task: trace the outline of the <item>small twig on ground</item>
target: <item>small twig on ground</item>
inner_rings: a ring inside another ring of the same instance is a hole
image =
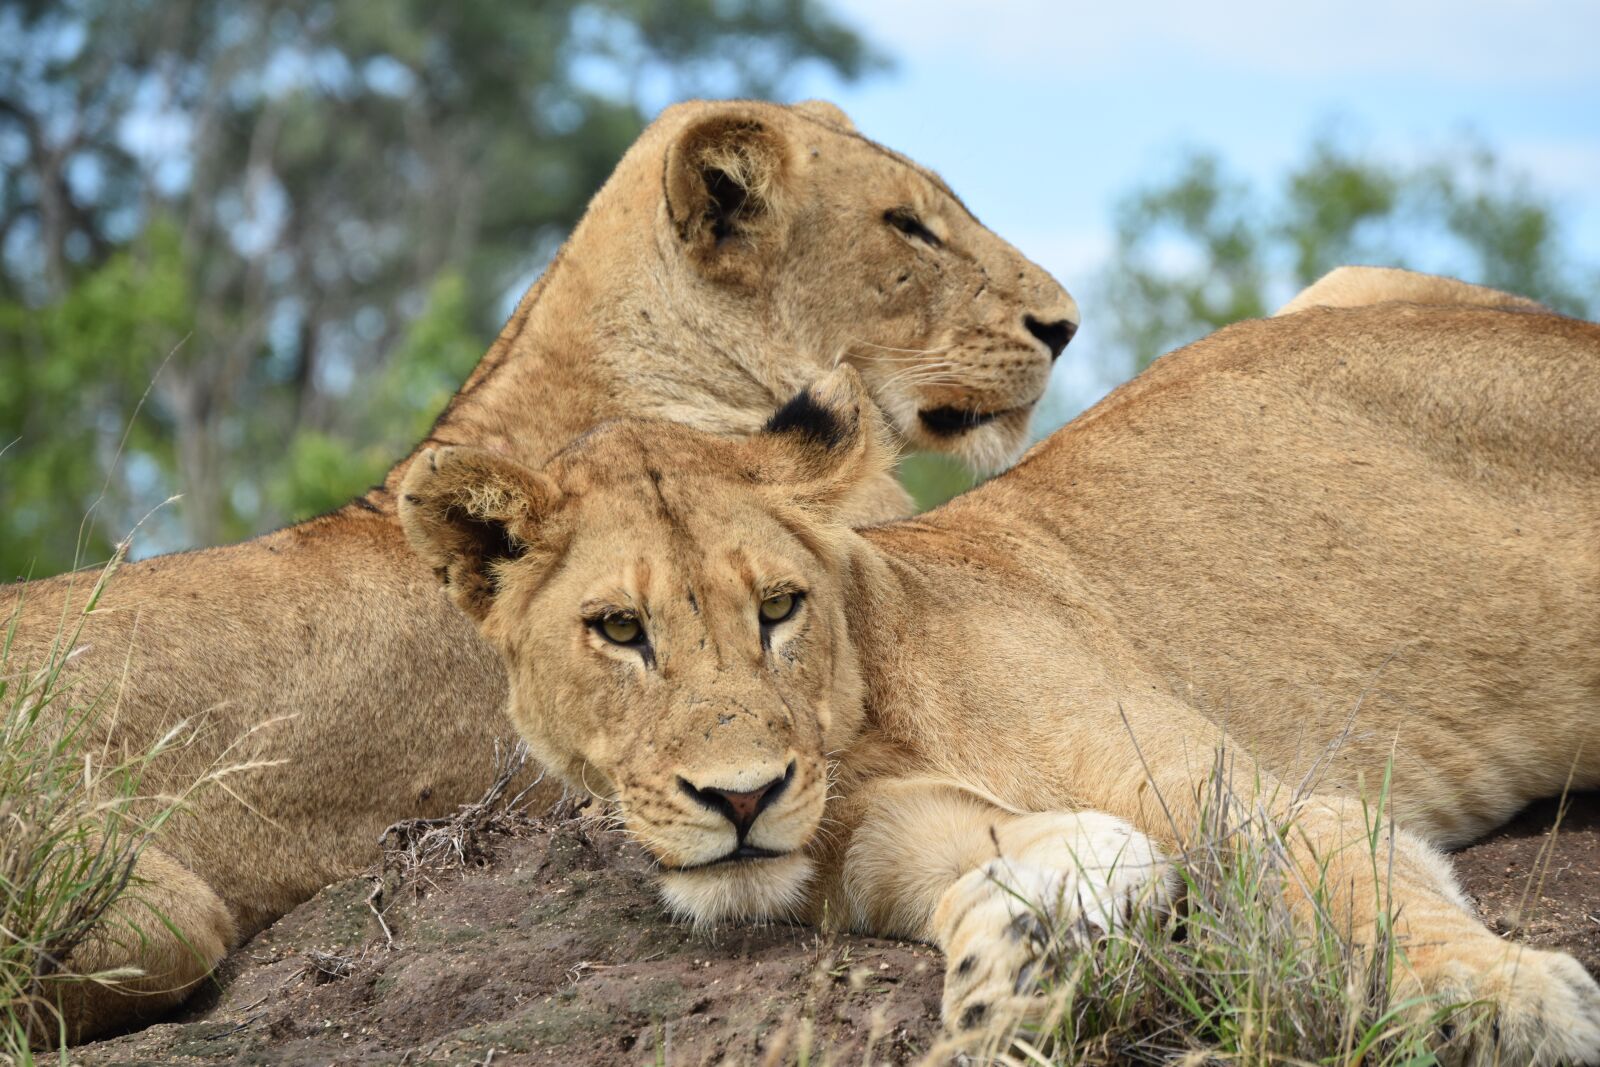
[[[334,953],[328,953],[312,949],[303,954],[307,964],[301,973],[311,973],[318,984],[341,979],[349,976],[357,959],[351,957]]]
[[[367,905],[377,919],[385,938],[387,948],[392,950],[394,946],[394,940],[392,932],[385,919],[378,903],[383,894],[384,884],[382,876],[373,876],[374,887],[365,900]]]

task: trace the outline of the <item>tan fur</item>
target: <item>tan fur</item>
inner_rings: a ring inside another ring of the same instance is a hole
[[[1341,266],[1330,271],[1297,295],[1274,314],[1282,316],[1314,308],[1348,308],[1393,301],[1441,305],[1476,305],[1548,313],[1551,309],[1533,300],[1458,280],[1396,268],[1361,266]]]
[[[1167,890],[1161,853],[1196,819],[1199,788],[1225,747],[1237,784],[1259,781],[1307,875],[1326,862],[1339,924],[1370,932],[1377,905],[1396,904],[1413,986],[1455,1002],[1483,997],[1498,1014],[1499,1049],[1480,1043],[1469,1056],[1517,1063],[1600,1062],[1600,989],[1571,958],[1502,942],[1477,921],[1434,849],[1470,841],[1534,798],[1600,782],[1600,325],[1478,306],[1388,305],[1316,311],[1237,325],[1169,356],[1030,452],[1015,469],[924,517],[852,533],[817,490],[865,476],[873,461],[866,401],[843,371],[812,391],[839,434],[766,433],[741,444],[658,422],[615,423],[545,465],[525,531],[548,551],[502,567],[500,593],[479,608],[482,632],[510,664],[512,719],[559,773],[615,797],[630,828],[661,862],[668,901],[703,923],[759,915],[843,919],[862,930],[932,939],[949,952],[946,1011],[956,1027],[1027,1006],[1004,992],[1026,981],[1032,935],[999,889],[1008,883],[1056,894],[1051,920],[1090,932]],[[790,765],[795,780],[749,827],[749,840],[786,855],[684,870],[731,853],[734,824],[680,785],[748,790]],[[1393,756],[1394,883],[1376,882],[1359,796],[1376,794]],[[582,605],[600,602],[636,611],[650,639],[650,661],[585,629]],[[447,452],[406,482],[419,507],[478,478],[473,464],[502,461]],[[800,610],[762,643],[755,607],[773,586],[806,591]],[[824,810],[813,783],[826,771],[834,783]]]
[[[831,104],[691,103],[670,108],[639,139],[432,431],[425,445],[470,444],[534,465],[606,418],[630,413],[683,421],[712,432],[750,432],[803,383],[841,362],[858,368],[896,420],[893,445],[941,449],[982,467],[1010,461],[1025,443],[1028,413],[1043,391],[1053,356],[1025,321],[1077,323],[1075,303],[1051,278],[978,223],[936,175],[860,136]],[[103,694],[115,710],[112,743],[135,752],[184,719],[201,729],[201,742],[161,765],[164,781],[180,785],[220,760],[279,760],[209,791],[164,834],[152,870],[175,864],[208,888],[172,915],[209,967],[226,947],[377,856],[377,835],[398,818],[441,815],[482,792],[490,772],[493,739],[503,733],[504,672],[406,546],[393,507],[408,459],[368,495],[338,511],[237,546],[161,558],[122,568],[79,641],[71,700]],[[34,667],[94,583],[84,575],[13,587],[23,605],[10,670]],[[841,505],[859,522],[906,514],[910,501],[882,465]],[[123,960],[159,970],[147,983],[182,991],[196,976],[156,930],[153,944]],[[949,405],[1003,416],[967,432],[938,437],[922,425],[917,412]],[[87,1037],[132,1008],[109,1000],[73,1019],[73,1034]],[[911,209],[942,239],[939,248],[901,232],[884,218],[890,209]],[[177,1000],[177,993],[137,999],[147,1012]]]

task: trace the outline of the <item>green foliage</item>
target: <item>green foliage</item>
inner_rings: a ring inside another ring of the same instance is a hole
[[[1229,172],[1220,159],[1204,151],[1185,154],[1172,178],[1129,193],[1117,206],[1115,250],[1094,305],[1110,320],[1109,337],[1128,368],[1138,370],[1159,355],[1239,319],[1262,316],[1334,266],[1352,263],[1400,266],[1446,274],[1539,299],[1566,313],[1587,315],[1600,293],[1595,269],[1574,264],[1559,240],[1553,206],[1483,148],[1452,152],[1418,166],[1404,166],[1367,158],[1324,138],[1266,192]]]
[[[1166,185],[1134,192],[1116,208],[1116,256],[1100,306],[1114,318],[1113,337],[1139,356],[1139,367],[1172,346],[1174,337],[1188,341],[1226,323],[1265,313],[1263,245],[1267,235],[1249,187],[1225,174],[1219,160],[1199,153],[1186,160],[1177,178]]]
[[[0,515],[4,516],[0,545],[0,582],[109,558],[113,544],[104,524],[84,512],[108,486],[106,470],[119,451],[169,464],[173,452],[167,426],[152,415],[127,423],[164,358],[183,341],[194,315],[175,230],[165,222],[152,223],[139,247],[122,250],[88,273],[59,301],[39,309],[14,300],[0,300],[0,429],[9,452],[0,458]]]
[[[0,481],[0,576],[49,573],[74,563],[76,518],[110,480],[100,517],[123,530],[172,492],[184,501],[154,525],[144,548],[173,548],[239,538],[348,498],[415,440],[400,431],[425,424],[446,394],[433,386],[446,369],[452,387],[499,327],[507,299],[534,276],[649,118],[668,101],[694,95],[780,94],[795,72],[817,65],[854,78],[882,61],[818,0],[702,0],[672,5],[623,0],[344,3],[337,0],[21,0],[0,8],[0,373],[9,383],[25,360],[26,388],[0,400],[0,444],[16,441]],[[113,466],[115,440],[162,361],[161,379],[135,429],[133,462]],[[442,351],[426,334],[446,325]],[[103,557],[108,542],[95,537],[89,555]]]
[[[61,636],[45,663],[23,663],[13,652],[18,602],[0,632],[0,1062],[24,1064],[35,1062],[28,1044],[60,1046],[63,1035],[50,1003],[53,988],[85,978],[70,969],[69,957],[120,898],[139,905],[140,883],[134,872],[136,860],[150,838],[183,802],[184,797],[150,798],[143,788],[150,766],[190,737],[180,723],[146,750],[126,757],[103,745],[102,714],[115,702],[111,695],[68,692],[63,675],[86,617],[92,612],[120,557],[114,556],[98,575],[83,575],[83,585],[92,588],[81,614],[64,610]],[[135,975],[133,971],[104,971],[90,977],[109,984]],[[148,915],[142,921],[163,922],[161,915]]]
[[[426,310],[411,322],[393,357],[364,390],[347,398],[346,433],[340,437],[318,430],[303,431],[291,439],[286,463],[268,482],[269,500],[276,512],[301,518],[330,510],[348,501],[353,494],[380,481],[390,466],[425,435],[434,419],[480,357],[486,344],[470,325],[466,283],[458,273],[446,272],[435,281]]]
[[[900,481],[913,498],[919,511],[930,509],[973,487],[976,481],[973,475],[958,462],[948,457],[934,454],[908,454],[902,460],[899,472]]]

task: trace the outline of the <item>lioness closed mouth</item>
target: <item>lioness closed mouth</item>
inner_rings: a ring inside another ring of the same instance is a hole
[[[839,511],[892,460],[895,443],[856,370],[843,365],[785,404],[758,433],[739,439],[661,420],[611,421],[536,470],[482,449],[428,451],[407,472],[400,513],[412,545],[508,664],[510,717],[542,760],[565,779],[613,801],[630,836],[660,859],[663,904],[695,925],[798,920],[932,942],[946,954],[943,1018],[964,1044],[1021,1021],[1055,1026],[1078,963],[1145,915],[1162,927],[1182,886],[1171,858],[1203,827],[1210,786],[1243,781],[1287,873],[1250,889],[1290,907],[1297,937],[1337,937],[1364,976],[1390,945],[1404,946],[1387,1016],[1431,1042],[1443,1011],[1474,1005],[1447,1041],[1453,1062],[1600,1065],[1600,987],[1574,957],[1505,941],[1485,926],[1439,856],[1539,796],[1600,784],[1594,740],[1595,583],[1591,548],[1600,465],[1600,325],[1499,307],[1485,290],[1475,306],[1398,303],[1304,312],[1238,324],[1167,357],[985,485],[916,519],[852,530]],[[688,871],[754,843],[788,855]],[[1382,781],[1380,824],[1365,784]],[[1360,704],[1380,669],[1384,694]]]

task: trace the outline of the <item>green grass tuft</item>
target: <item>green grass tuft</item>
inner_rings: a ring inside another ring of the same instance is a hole
[[[1325,865],[1311,886],[1283,843],[1293,827],[1271,813],[1265,799],[1239,793],[1220,765],[1208,779],[1197,829],[1184,835],[1179,858],[1180,906],[1168,913],[1145,909],[1086,953],[1069,937],[1046,951],[1048,1024],[994,1035],[976,1061],[1056,1067],[1153,1064],[1174,1065],[1425,1067],[1436,1063],[1443,1024],[1472,1025],[1470,1006],[1407,1000],[1399,991],[1406,961],[1385,900],[1379,900],[1374,930],[1342,928],[1333,916],[1350,911],[1334,906],[1336,894],[1350,889],[1329,884]],[[1383,895],[1388,882],[1387,781],[1383,793],[1367,813],[1371,832],[1358,846],[1369,853]],[[1295,895],[1312,902],[1312,923],[1289,903]]]
[[[15,645],[25,587],[20,585],[0,643],[0,889],[0,1061],[31,1065],[46,1047],[65,1065],[65,1028],[52,1006],[54,993],[69,982],[114,983],[137,975],[128,970],[74,974],[70,959],[117,900],[139,890],[133,867],[143,847],[186,798],[148,796],[144,788],[151,763],[191,739],[186,727],[180,723],[147,750],[129,757],[111,749],[104,720],[112,693],[85,694],[68,685],[68,667],[80,650],[78,639],[124,555],[122,548],[100,572],[81,612],[67,610],[44,663],[23,663]]]

